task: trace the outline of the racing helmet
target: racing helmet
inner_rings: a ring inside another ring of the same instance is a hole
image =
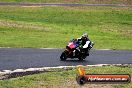
[[[82,36],[82,37],[86,37],[84,38],[88,37],[88,34],[87,33],[83,33]]]

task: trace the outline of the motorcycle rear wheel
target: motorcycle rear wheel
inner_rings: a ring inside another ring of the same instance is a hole
[[[60,58],[61,61],[65,61],[67,58],[66,54],[67,53],[63,52],[60,57]]]

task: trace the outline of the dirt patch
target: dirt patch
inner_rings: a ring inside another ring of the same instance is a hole
[[[81,85],[77,84],[76,80],[74,79],[66,79],[65,82],[66,83],[62,85],[67,86],[66,88],[81,88],[79,87],[84,88],[115,88],[111,85],[113,84],[87,84]],[[115,85],[117,85],[116,83]]]
[[[19,22],[13,21],[6,21],[0,20],[0,26],[12,28],[23,29],[27,29],[40,30],[44,30],[48,31],[51,30],[47,27],[40,25],[38,25],[30,23]]]
[[[64,2],[70,2],[68,3],[73,2],[79,2],[81,0],[64,0]]]
[[[23,7],[27,8],[32,7],[34,8],[41,7],[43,6],[20,6]]]

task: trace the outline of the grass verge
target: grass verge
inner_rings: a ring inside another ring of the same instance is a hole
[[[56,48],[60,48],[65,47],[67,41],[71,38],[76,37],[74,38],[80,37],[83,32],[87,32],[89,35],[90,39],[94,42],[95,42],[95,48],[99,49],[100,48],[121,49],[132,49],[132,16],[131,18],[132,13],[131,8],[126,8],[104,7],[53,7],[7,7],[1,6],[0,9],[0,47],[25,47],[40,48],[51,47]]]
[[[97,87],[103,88],[107,88],[105,87],[112,88],[130,88],[132,87],[132,83],[126,84],[86,84],[83,86],[81,86],[77,84],[75,79],[76,75],[76,69],[71,69],[73,70],[63,71],[51,72],[47,72],[39,74],[32,75],[21,77],[11,79],[7,80],[1,80],[0,83],[0,88],[63,88],[61,87],[66,88],[81,88],[79,87],[85,88],[89,88],[87,87],[94,88],[99,88]],[[88,67],[86,68],[86,72],[90,74],[130,74],[132,77],[132,65],[128,65],[124,66],[111,66],[95,67]]]

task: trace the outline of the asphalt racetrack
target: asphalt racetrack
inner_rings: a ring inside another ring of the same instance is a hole
[[[84,61],[80,61],[77,59],[69,59],[66,61],[60,61],[60,56],[63,50],[64,49],[44,49],[26,48],[0,48],[0,71],[5,70],[25,69],[30,68],[47,67],[64,66],[69,66],[84,65],[88,65],[105,64],[132,64],[132,50],[91,50],[90,55]]]

